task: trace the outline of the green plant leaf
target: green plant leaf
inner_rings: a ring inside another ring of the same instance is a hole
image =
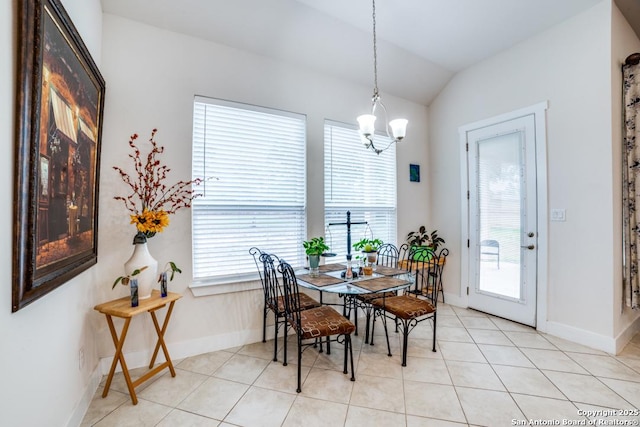
[[[124,279],[124,276],[121,276],[117,278],[114,282],[112,286],[112,291],[115,288],[118,283]]]
[[[136,269],[129,275],[132,276],[132,277],[137,275],[148,268],[148,266],[145,266],[138,269]],[[127,275],[126,277],[128,277]]]
[[[329,246],[325,242],[323,237],[314,237],[309,240],[303,242],[303,247],[307,255],[321,255],[329,250]]]
[[[170,261],[169,263],[171,267],[172,272],[182,273],[182,270],[179,268],[177,266],[174,262]],[[173,278],[173,275],[172,276]]]

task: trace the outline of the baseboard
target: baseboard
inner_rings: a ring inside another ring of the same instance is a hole
[[[81,398],[76,405],[67,423],[67,427],[76,427],[80,426],[85,415],[89,408],[93,398],[99,386],[102,377],[99,364],[94,370],[89,377],[88,383]]]
[[[468,307],[468,299],[467,295],[461,296],[457,294],[452,294],[444,292],[444,299],[446,302],[446,304],[464,308]]]
[[[640,317],[615,338],[609,337],[563,324],[550,321],[542,322],[538,321],[538,331],[559,337],[576,343],[612,354],[618,354],[640,329]],[[468,299],[466,295],[462,296],[455,294],[445,293],[445,300],[447,304],[464,308],[468,307]]]
[[[547,321],[546,324],[547,329],[546,333],[586,346],[612,354],[616,354],[616,339],[571,326],[551,321]]]
[[[640,333],[640,317],[637,317],[634,321],[629,324],[615,339],[616,350],[616,354],[619,354],[624,348],[639,331]]]

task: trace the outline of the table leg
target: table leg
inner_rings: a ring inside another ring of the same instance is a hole
[[[111,334],[116,350],[103,392],[102,397],[105,398],[108,394],[109,389],[113,378],[118,360],[120,362],[125,379],[132,401],[135,406],[138,403],[136,393],[128,371],[122,350],[126,337],[131,319],[132,318],[126,318],[120,337],[118,338],[111,316],[107,314],[106,316]]]
[[[160,346],[162,347],[166,362],[170,370],[172,377],[176,377],[176,374],[165,343],[163,337],[168,325],[169,320],[174,306],[175,301],[172,301],[169,306],[167,313],[164,320],[162,328],[160,328],[157,319],[155,315],[155,310],[150,312],[158,337],[158,338],[149,367],[151,369],[155,363],[155,362]]]

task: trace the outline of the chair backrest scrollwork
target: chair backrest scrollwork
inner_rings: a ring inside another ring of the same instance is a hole
[[[281,259],[277,270],[282,274],[282,286],[284,290],[285,310],[286,316],[288,321],[293,322],[298,330],[300,329],[300,319],[298,315],[301,306],[297,279],[294,271],[290,264]]]
[[[279,260],[277,256],[263,252],[259,258],[263,265],[263,277],[265,293],[265,301],[274,311],[278,310],[278,299],[283,296],[282,289],[278,280],[277,269],[276,264]]]
[[[377,264],[383,266],[397,268],[399,260],[399,253],[398,249],[394,244],[386,243],[381,245],[378,251]]]

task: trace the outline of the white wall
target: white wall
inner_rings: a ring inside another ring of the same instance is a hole
[[[622,218],[622,197],[621,193],[622,185],[622,125],[623,121],[622,100],[622,78],[621,67],[627,56],[635,52],[640,52],[640,40],[615,4],[613,2],[611,21],[612,45],[611,53],[612,117],[613,185],[614,203],[613,207],[614,219]],[[631,310],[624,304],[623,287],[615,285],[614,290],[614,336],[619,337],[618,342],[623,345],[638,328],[627,328],[638,317],[638,313]],[[616,221],[613,233],[617,248],[622,244],[622,221]],[[617,267],[614,271],[616,285],[622,282],[622,269]],[[616,251],[613,265],[622,266],[622,251]]]
[[[0,93],[5,94],[0,102],[0,137],[8,154],[0,157],[0,180],[2,187],[0,203],[6,209],[0,209],[0,224],[4,238],[0,244],[0,256],[3,290],[0,294],[0,330],[2,378],[0,389],[0,411],[3,425],[38,426],[57,426],[77,424],[78,420],[73,419],[75,408],[81,405],[87,389],[96,379],[92,374],[97,361],[91,320],[96,278],[94,269],[88,270],[62,286],[16,313],[11,314],[12,250],[12,220],[14,159],[15,90],[16,86],[17,1],[0,0],[0,46],[4,56],[0,64]],[[97,64],[100,64],[102,30],[102,14],[99,0],[64,0],[63,3]],[[84,367],[79,369],[79,348],[85,348],[86,358]]]
[[[612,151],[611,46],[610,1],[603,1],[587,11],[543,33],[456,75],[430,107],[430,164],[433,203],[432,218],[444,234],[452,253],[447,269],[445,291],[457,295],[468,285],[460,283],[460,220],[464,212],[457,195],[460,189],[458,126],[549,100],[549,108],[547,112],[548,207],[566,209],[566,222],[549,222],[548,317],[549,330],[579,333],[581,339],[610,344],[614,335],[613,310],[619,310],[619,300],[614,301],[614,289],[620,287],[619,268],[620,239],[612,233],[620,220],[611,207],[619,203],[613,196],[613,156],[620,156]]]
[[[132,252],[133,226],[129,225],[127,211],[111,197],[122,192],[122,185],[111,166],[127,163],[129,135],[137,131],[144,139],[154,126],[159,128],[158,141],[167,148],[166,155],[176,179],[190,177],[191,116],[193,96],[199,94],[305,113],[308,117],[309,194],[323,194],[322,134],[324,117],[352,123],[356,115],[370,108],[371,88],[355,86],[264,58],[102,14],[99,0],[64,0],[64,4],[106,79],[106,94],[100,184],[98,264],[15,314],[10,313],[12,287],[6,286],[0,298],[0,338],[4,344],[0,356],[0,365],[4,368],[0,395],[3,423],[23,426],[78,425],[102,374],[100,358],[110,358],[114,350],[105,320],[92,308],[98,303],[125,295],[127,291],[122,286],[112,292],[111,284]],[[185,297],[177,304],[166,339],[175,358],[256,341],[261,337],[261,292],[245,292],[194,299],[187,287],[191,273],[189,211],[174,216],[169,230],[150,241],[151,250],[160,261],[175,260],[185,272],[170,284],[171,290],[183,293]],[[399,209],[399,236],[426,220],[428,190],[426,180],[419,184],[408,182],[408,163],[427,164],[427,111],[425,107],[385,95],[386,106],[393,111],[402,111],[410,121],[409,136],[398,150],[399,205],[412,207]],[[16,2],[1,0],[0,45],[7,54],[5,60],[0,62],[0,93],[10,94],[0,104],[0,131],[8,146],[13,147],[17,22]],[[132,322],[125,350],[130,367],[141,366],[148,362],[156,338],[149,318]],[[13,156],[1,156],[4,206],[12,206],[14,163]],[[322,234],[324,230],[321,198],[309,197],[309,235]],[[5,283],[11,283],[12,239],[4,239],[1,249]],[[12,236],[12,211],[4,208],[0,213],[5,236]],[[354,146],[354,155],[374,155]],[[84,351],[84,367],[79,367],[79,349]],[[123,323],[116,321],[118,331]]]
[[[103,140],[100,198],[100,259],[96,269],[103,280],[98,285],[98,301],[126,295],[127,290],[120,286],[115,292],[110,289],[111,283],[132,251],[133,226],[129,225],[128,212],[112,197],[123,193],[124,188],[117,173],[110,168],[114,165],[128,165],[128,137],[134,132],[146,139],[152,128],[158,127],[157,141],[166,147],[165,158],[171,167],[173,179],[184,179],[191,175],[191,156],[192,112],[194,95],[203,95],[303,113],[307,115],[308,157],[309,235],[324,234],[323,215],[323,122],[325,118],[354,123],[357,113],[368,110],[372,88],[356,86],[283,63],[206,41],[144,25],[106,13],[103,22],[103,73],[107,82],[107,88]],[[166,231],[150,240],[150,251],[162,264],[171,259],[183,268],[183,274],[170,283],[170,288],[185,295],[176,305],[167,337],[175,357],[243,344],[261,339],[261,290],[194,298],[188,288],[191,273],[190,211],[179,211]],[[398,149],[399,215],[399,236],[425,220],[428,183],[408,183],[408,163],[427,163],[427,111],[425,107],[383,94],[388,110],[402,112],[410,121],[409,136]],[[150,322],[133,322],[126,350],[141,362],[153,345],[154,332]],[[99,357],[109,357],[114,350],[106,325],[101,319],[92,322],[99,336]],[[354,146],[354,162],[360,156],[375,155],[358,146]],[[238,242],[248,248],[252,242]]]

